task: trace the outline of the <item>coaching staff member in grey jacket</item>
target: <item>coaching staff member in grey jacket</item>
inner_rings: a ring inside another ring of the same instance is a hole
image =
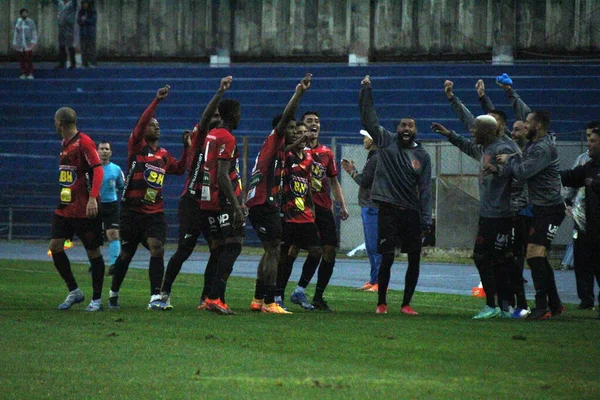
[[[415,290],[419,275],[422,237],[430,229],[432,204],[431,195],[431,161],[429,155],[420,144],[414,141],[417,132],[415,120],[411,118],[402,118],[395,132],[390,132],[379,125],[378,119],[374,108],[370,78],[368,74],[362,81],[359,102],[361,121],[364,128],[373,138],[379,150],[379,159],[372,188],[372,200],[379,204],[378,231],[378,251],[383,255],[379,273],[378,304],[377,313],[387,313],[386,295],[396,245],[400,245],[402,253],[408,253],[408,266],[406,274],[404,295],[401,312],[408,315],[418,315],[409,305]]]

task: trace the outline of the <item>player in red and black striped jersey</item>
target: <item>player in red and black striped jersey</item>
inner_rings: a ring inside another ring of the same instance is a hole
[[[277,284],[275,301],[282,304],[282,298],[290,276],[295,258],[288,255],[292,246],[307,249],[310,254],[306,261],[316,260],[317,264],[321,256],[321,247],[318,230],[315,221],[314,207],[311,188],[312,180],[313,160],[309,151],[304,149],[306,143],[311,140],[313,134],[308,131],[307,127],[304,123],[298,122],[294,134],[286,134],[286,147],[283,152],[284,167],[282,171],[281,202],[281,210],[283,217],[283,234],[277,280]],[[313,308],[305,299],[301,304],[306,309]]]
[[[308,260],[304,265],[302,274],[297,287],[292,295],[292,301],[298,304],[302,303],[305,296],[304,290],[310,282],[316,271],[319,261],[321,261],[319,268],[317,283],[312,304],[316,309],[330,311],[331,309],[323,298],[323,294],[329,282],[335,265],[336,251],[338,244],[338,239],[330,191],[340,206],[340,217],[343,221],[349,217],[346,207],[342,190],[337,177],[338,171],[334,157],[330,148],[322,144],[318,140],[321,127],[319,115],[316,111],[306,111],[302,117],[302,122],[306,124],[309,131],[315,135],[308,145],[314,162],[313,171],[312,192],[315,205],[315,219],[320,235],[323,252],[322,260]],[[292,255],[297,255],[297,249],[292,249]],[[293,299],[300,299],[300,302]]]
[[[216,266],[221,247],[210,240],[210,231],[206,220],[201,213],[199,195],[202,191],[202,185],[205,138],[210,130],[220,124],[221,120],[218,109],[218,105],[224,94],[229,88],[232,82],[232,76],[227,76],[222,79],[218,90],[203,112],[201,120],[196,125],[191,134],[191,147],[188,151],[192,160],[188,167],[188,174],[183,192],[180,198],[178,207],[179,229],[179,240],[177,249],[168,263],[163,282],[161,292],[164,301],[170,306],[170,295],[172,286],[183,264],[193,252],[199,236],[203,233],[205,240],[210,244],[211,254],[207,264],[204,276],[204,283],[203,298],[208,294],[216,270]]]
[[[51,240],[49,246],[56,269],[64,280],[70,293],[58,309],[64,310],[69,309],[72,305],[84,301],[84,296],[77,284],[72,272],[69,259],[64,251],[64,243],[76,234],[84,245],[91,265],[92,274],[93,296],[87,311],[102,311],[101,295],[105,265],[100,248],[103,244],[102,235],[102,224],[98,214],[99,195],[104,174],[94,142],[87,135],[77,130],[75,110],[64,106],[57,111],[54,118],[57,133],[63,138],[59,166],[60,202],[53,216]]]
[[[158,121],[154,117],[158,104],[167,97],[170,89],[169,85],[159,89],[155,98],[142,115],[128,141],[128,171],[122,196],[123,202],[120,224],[120,230],[122,243],[121,252],[114,265],[113,277],[109,299],[109,305],[114,308],[118,307],[118,293],[130,263],[140,242],[150,249],[149,273],[151,288],[151,297],[148,307],[152,309],[164,309],[166,305],[161,299],[160,292],[164,270],[164,246],[167,228],[163,208],[162,190],[166,174],[182,175],[186,169],[188,152],[191,142],[189,133],[184,133],[183,138],[184,150],[179,162],[164,148],[159,147],[160,130]]]
[[[307,74],[296,87],[293,95],[286,107],[283,114],[273,120],[273,130],[264,142],[256,159],[250,182],[246,205],[249,209],[249,218],[261,241],[265,252],[259,263],[254,298],[250,305],[251,310],[272,313],[288,313],[274,301],[277,276],[277,269],[282,231],[280,213],[280,194],[282,159],[282,149],[284,145],[286,132],[290,134],[294,134],[296,124],[294,118],[296,110],[302,96],[310,86],[311,74]]]
[[[238,155],[236,139],[231,132],[237,128],[241,115],[241,107],[238,101],[226,99],[220,102],[218,108],[221,119],[220,126],[212,130],[207,134],[204,145],[204,163],[202,169],[202,189],[199,195],[202,213],[210,225],[211,237],[218,241],[221,248],[217,264],[216,272],[207,298],[204,303],[205,309],[222,314],[233,314],[224,299],[227,281],[233,269],[233,265],[240,253],[244,234],[244,221],[245,217],[241,205],[241,183],[237,169],[237,161]]]

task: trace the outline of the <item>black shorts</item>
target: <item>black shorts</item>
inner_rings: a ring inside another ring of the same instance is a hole
[[[99,215],[101,219],[104,230],[115,229],[119,229],[119,204],[116,200],[115,202],[100,203],[99,210]]]
[[[490,218],[480,217],[477,235],[474,248],[474,253],[494,257],[503,257],[512,251],[512,236],[513,226],[512,217],[502,218]]]
[[[178,242],[178,246],[188,248],[194,248],[201,233],[207,242],[208,243],[210,239],[210,227],[205,221],[204,216],[197,201],[193,198],[189,196],[182,196],[179,201],[178,208],[179,233]]]
[[[254,229],[257,233],[262,243],[263,242],[271,242],[282,239],[282,222],[279,209],[266,204],[256,206],[249,208],[249,219]]]
[[[421,224],[419,211],[410,209],[405,209],[385,203],[379,204],[378,225],[378,252],[381,254],[393,252],[396,247],[400,247],[402,253],[407,253],[420,252],[422,243],[421,234]]]
[[[202,210],[202,222],[203,226],[202,230],[208,234],[212,240],[225,240],[230,238],[243,237],[245,236],[245,220],[242,225],[234,228],[233,225],[233,208],[229,207],[220,210]]]
[[[84,218],[67,218],[53,213],[51,237],[53,239],[67,239],[72,240],[74,235],[78,237],[82,243],[85,249],[91,250],[99,248],[103,245],[102,226],[101,218],[97,217],[92,219]]]
[[[136,246],[140,243],[145,243],[148,238],[156,239],[163,243],[166,241],[167,227],[165,216],[163,212],[150,214],[142,213],[125,208],[123,208],[120,218],[120,233],[122,246]]]
[[[322,207],[315,205],[315,223],[318,229],[321,241],[321,245],[330,245],[338,248],[338,240],[337,229],[335,219],[332,210],[327,208]]]
[[[532,221],[532,217],[523,215],[517,215],[512,218],[513,225],[512,230],[513,254],[518,257],[525,256],[528,242],[529,231]]]
[[[319,236],[318,226],[314,223],[297,223],[283,222],[283,232],[282,245],[286,245],[290,246],[294,245],[299,248],[307,250],[312,247],[321,247],[322,242]]]
[[[556,234],[565,217],[565,207],[563,203],[552,206],[533,206],[533,220],[529,232],[529,243],[543,246],[549,249]]]

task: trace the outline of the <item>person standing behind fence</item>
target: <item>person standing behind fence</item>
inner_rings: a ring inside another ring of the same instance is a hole
[[[379,158],[372,189],[372,199],[379,205],[378,228],[378,250],[382,255],[379,278],[377,313],[387,313],[387,292],[396,244],[400,244],[402,253],[408,253],[408,264],[405,280],[405,287],[401,312],[407,315],[418,315],[410,305],[419,277],[422,239],[430,229],[432,222],[431,215],[432,207],[431,184],[431,160],[429,155],[420,144],[414,141],[417,132],[416,123],[413,118],[402,118],[394,133],[388,131],[380,125],[374,108],[370,78],[367,74],[362,81],[359,102],[361,122],[366,131],[373,137],[379,150]]]
[[[147,309],[160,310],[171,309],[160,293],[164,271],[164,244],[166,240],[167,226],[164,211],[164,203],[162,195],[165,175],[170,174],[181,175],[186,171],[188,150],[191,144],[189,132],[184,133],[182,139],[184,150],[178,162],[166,149],[159,147],[160,130],[158,121],[153,117],[160,102],[168,96],[171,87],[167,85],[158,90],[155,98],[142,114],[128,140],[128,170],[122,197],[123,201],[120,221],[121,251],[114,265],[111,289],[109,293],[109,308],[119,308],[119,291],[140,242],[150,250],[149,269],[150,288],[151,296]]]
[[[364,136],[363,141],[364,148],[369,151],[365,165],[362,172],[358,172],[353,160],[342,159],[341,164],[342,168],[348,173],[359,186],[358,199],[361,210],[361,214],[363,225],[365,245],[371,268],[370,273],[370,280],[359,289],[365,291],[378,292],[378,277],[381,260],[381,255],[377,251],[377,236],[378,226],[377,222],[379,211],[377,204],[372,201],[371,196],[371,188],[374,179],[378,158],[377,148],[370,134],[363,129],[359,132]]]
[[[77,22],[79,26],[80,43],[82,59],[82,65],[85,67],[96,68],[96,35],[97,13],[95,9],[93,1],[83,1],[77,16]]]
[[[36,26],[33,20],[28,17],[28,10],[23,7],[20,11],[20,17],[16,22],[12,45],[15,50],[19,52],[20,68],[21,74],[20,79],[34,79],[33,54],[33,50],[37,44],[38,38]]]
[[[543,320],[564,313],[566,310],[560,299],[556,285],[553,270],[547,258],[547,252],[565,216],[565,207],[561,193],[561,183],[559,169],[559,158],[555,143],[549,132],[550,116],[547,111],[534,111],[529,113],[525,122],[529,141],[521,158],[518,154],[504,154],[496,156],[499,162],[506,165],[511,174],[518,180],[527,180],[529,190],[530,200],[533,204],[533,219],[529,234],[526,258],[531,270],[536,292],[535,297],[536,307],[528,318]]]
[[[76,66],[74,40],[74,29],[76,20],[77,8],[77,0],[52,0],[57,6],[57,17],[59,32],[58,40],[59,48],[58,64],[55,68],[65,68],[67,59],[67,49],[69,54],[70,64],[69,69],[74,69]]]
[[[64,250],[64,244],[67,239],[72,240],[74,233],[82,241],[92,268],[92,281],[93,293],[92,300],[86,310],[92,312],[104,310],[101,299],[105,265],[100,248],[103,244],[101,220],[98,216],[98,201],[104,173],[94,142],[86,135],[77,129],[75,110],[64,106],[57,111],[54,118],[57,133],[63,138],[59,162],[60,202],[53,216],[51,238],[49,248],[56,268],[67,286],[69,293],[64,302],[58,306],[58,310],[67,310],[75,304],[83,302],[84,296],[73,275],[69,259]]]
[[[112,154],[112,145],[108,142],[100,142],[98,145],[98,151],[104,172],[104,177],[100,194],[101,200],[99,212],[109,245],[109,253],[110,267],[113,268],[115,262],[120,252],[121,247],[119,237],[119,209],[118,196],[124,187],[124,178],[123,173],[120,167],[110,161]]]

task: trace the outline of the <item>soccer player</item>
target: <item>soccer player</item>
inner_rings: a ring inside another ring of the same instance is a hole
[[[408,265],[406,273],[404,294],[401,312],[407,315],[419,315],[410,305],[411,300],[415,290],[419,275],[422,239],[431,228],[431,161],[429,155],[420,144],[414,141],[417,131],[414,118],[402,118],[394,133],[388,131],[379,125],[373,102],[370,76],[367,75],[362,81],[359,99],[359,108],[363,127],[373,138],[379,150],[379,158],[372,189],[372,199],[379,204],[378,229],[378,250],[382,255],[382,261],[380,266],[377,313],[387,313],[386,297],[396,244],[400,241],[402,253],[408,253]]]
[[[183,192],[180,198],[178,208],[179,230],[179,238],[177,250],[169,260],[162,285],[161,294],[169,309],[171,308],[170,297],[172,286],[183,264],[191,255],[196,245],[200,233],[202,233],[210,247],[211,251],[204,275],[206,295],[213,279],[218,257],[218,247],[211,241],[210,232],[200,210],[200,195],[202,191],[202,169],[204,158],[204,141],[209,130],[217,126],[221,120],[218,110],[218,105],[226,91],[231,87],[232,77],[228,76],[221,79],[219,88],[205,109],[200,120],[194,128],[191,134],[191,145],[188,151],[192,159]]]
[[[209,294],[204,303],[205,309],[221,314],[234,314],[225,301],[225,294],[227,281],[233,269],[234,264],[241,251],[244,234],[244,221],[245,217],[241,206],[242,194],[241,181],[238,170],[238,150],[236,140],[232,133],[238,126],[241,116],[241,108],[240,103],[232,99],[225,99],[220,102],[218,108],[221,119],[221,124],[207,134],[204,144],[204,163],[202,169],[202,187],[200,195],[200,205],[203,215],[210,226],[210,234],[218,243],[221,248]]]
[[[102,165],[104,173],[104,177],[100,194],[101,201],[99,211],[106,237],[109,242],[109,250],[110,266],[113,266],[120,252],[119,227],[119,215],[118,192],[122,191],[124,187],[124,178],[123,173],[120,167],[110,161],[112,154],[112,145],[108,142],[100,142],[98,145],[98,152]]]
[[[486,319],[501,316],[511,319],[513,310],[509,310],[509,305],[511,294],[509,284],[509,265],[516,267],[512,258],[512,264],[506,260],[513,257],[511,248],[512,222],[513,213],[511,205],[511,177],[504,168],[498,168],[495,157],[499,154],[512,154],[515,150],[513,144],[497,136],[498,121],[489,114],[475,118],[473,131],[474,141],[461,137],[437,123],[432,124],[431,129],[436,132],[448,138],[450,142],[466,154],[480,162],[479,177],[480,206],[479,225],[474,251],[473,259],[478,269],[486,296],[486,305],[473,319]],[[498,308],[495,299],[496,293],[501,304]]]
[[[118,300],[120,288],[125,277],[131,261],[140,243],[150,250],[149,273],[151,298],[148,305],[149,309],[167,309],[167,304],[161,297],[160,292],[164,271],[164,244],[166,240],[167,228],[163,207],[162,191],[166,174],[182,175],[185,171],[188,153],[191,142],[189,133],[185,132],[182,138],[184,149],[179,162],[167,150],[159,146],[160,132],[159,122],[153,117],[158,106],[169,94],[171,88],[167,85],[158,90],[155,98],[141,116],[128,141],[128,170],[122,197],[123,201],[120,223],[121,251],[114,265],[111,289],[109,293],[109,308],[120,308]]]
[[[306,111],[302,117],[302,121],[307,127],[313,138],[306,144],[310,151],[313,162],[312,181],[312,197],[315,207],[315,222],[318,228],[322,246],[322,259],[317,259],[309,255],[305,261],[300,279],[296,288],[291,295],[291,301],[307,309],[313,309],[328,311],[333,311],[323,297],[324,292],[333,273],[336,256],[336,249],[338,245],[338,238],[334,216],[332,209],[333,205],[330,193],[330,186],[334,197],[340,206],[340,218],[345,221],[349,215],[346,208],[343,192],[337,178],[338,171],[332,150],[318,141],[321,125],[318,111]],[[317,267],[319,271],[314,296],[310,304],[306,297],[305,290],[315,274]],[[295,246],[290,256],[295,259],[299,251]]]
[[[101,220],[98,216],[98,199],[104,174],[94,142],[85,134],[77,129],[75,111],[67,106],[56,111],[54,119],[56,130],[63,140],[59,161],[59,183],[61,187],[59,204],[53,216],[51,239],[49,246],[55,267],[66,284],[69,292],[64,302],[58,306],[59,310],[67,310],[74,304],[84,302],[84,296],[73,275],[69,259],[64,250],[64,244],[67,239],[72,240],[74,233],[78,236],[84,246],[92,268],[92,283],[93,291],[92,300],[85,310],[92,312],[104,310],[101,299],[105,265],[100,248],[103,244]]]
[[[285,141],[286,133],[294,134],[296,123],[294,117],[297,107],[303,95],[310,86],[311,74],[307,74],[296,87],[294,94],[287,105],[282,115],[275,118],[273,122],[273,130],[264,142],[256,159],[255,166],[252,171],[246,204],[249,210],[249,218],[261,241],[265,252],[259,263],[254,297],[250,306],[251,310],[269,313],[287,313],[274,299],[277,277],[277,268],[280,256],[279,252],[282,232],[280,212],[280,197],[281,173],[281,151]]]
[[[294,132],[287,132],[286,137],[286,146],[283,152],[283,162],[281,194],[281,210],[283,217],[283,234],[277,280],[276,301],[281,303],[293,266],[297,253],[290,254],[291,247],[307,249],[309,258],[318,261],[322,255],[322,243],[319,237],[319,232],[315,220],[315,208],[312,197],[313,193],[311,189],[313,168],[311,152],[304,147],[314,138],[314,132],[310,132],[304,122],[298,122]],[[313,309],[313,305],[309,304],[300,304],[307,310]]]
[[[547,259],[547,252],[565,216],[565,207],[561,194],[561,183],[559,171],[559,159],[555,144],[548,131],[550,123],[550,114],[546,111],[535,111],[528,114],[526,121],[527,137],[529,141],[521,158],[518,154],[509,155],[505,154],[496,156],[499,162],[505,164],[508,170],[517,180],[527,180],[530,199],[533,204],[533,219],[529,234],[526,256],[527,262],[530,267],[536,293],[535,298],[536,307],[531,313],[529,318],[543,320],[553,316],[561,314],[566,310],[559,297],[554,277],[554,272]]]

